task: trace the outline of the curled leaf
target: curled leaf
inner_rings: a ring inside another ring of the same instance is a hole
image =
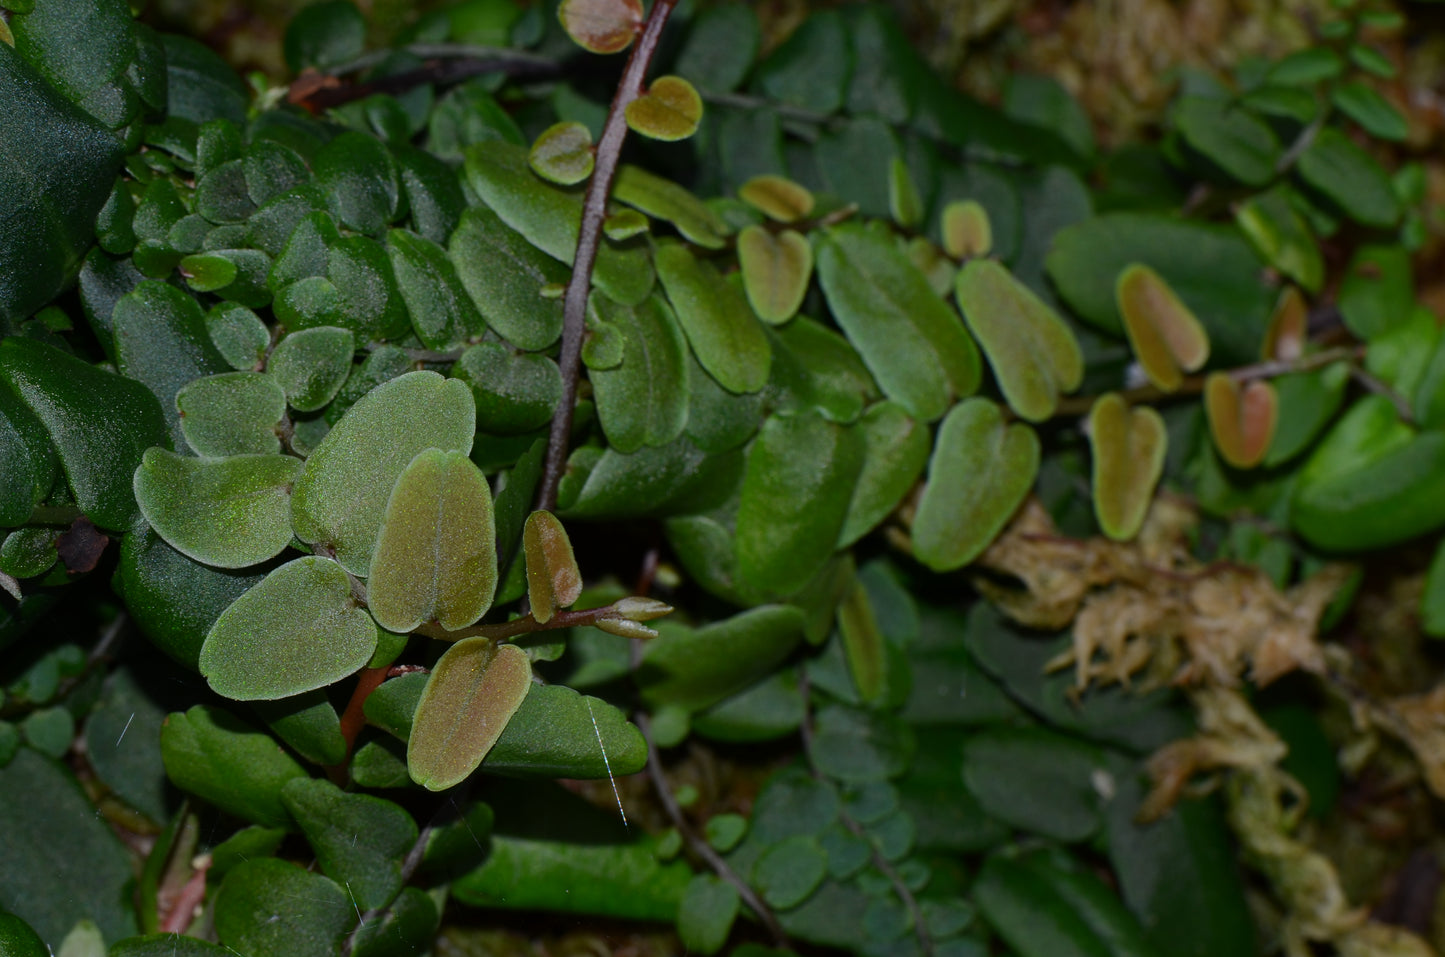
[[[1130,343],[1146,375],[1158,388],[1172,393],[1182,384],[1184,372],[1193,372],[1202,367],[1209,357],[1209,337],[1199,321],[1159,274],[1147,266],[1135,262],[1122,271],[1116,285],[1116,297]]]
[[[617,53],[627,48],[640,30],[643,19],[642,0],[564,0],[558,7],[558,18],[568,35],[579,45],[591,52],[601,54]]]
[[[746,202],[772,219],[780,222],[791,223],[804,218],[812,212],[815,202],[813,195],[807,188],[787,178],[770,173],[750,178],[739,190],[739,196]]]
[[[922,200],[907,165],[902,158],[896,156],[890,161],[888,190],[890,215],[897,224],[905,228],[913,228],[921,221],[924,212]]]
[[[540,623],[549,622],[557,609],[568,607],[577,601],[582,592],[582,580],[569,537],[561,523],[550,511],[535,511],[528,518],[523,529],[523,544],[528,585],[528,595],[533,617]]]
[[[527,160],[533,171],[545,179],[566,186],[574,185],[585,181],[591,174],[595,165],[592,136],[588,128],[577,121],[565,121],[553,125],[540,134],[530,149]]]
[[[653,82],[648,91],[627,105],[625,115],[628,126],[643,136],[662,141],[675,141],[688,138],[695,133],[701,120],[703,109],[701,96],[689,82],[677,76],[662,76]]]
[[[1106,393],[1094,403],[1089,416],[1089,435],[1093,456],[1093,474],[1092,489],[1095,514],[1103,531],[1111,538],[1122,541],[1133,538],[1142,526],[1163,468],[1167,444],[1167,435],[1162,417],[1152,408],[1143,406],[1131,409],[1117,393]]]
[[[944,249],[952,258],[959,259],[987,256],[992,250],[993,243],[991,222],[984,207],[975,200],[949,202],[942,214],[942,233]]]
[[[1267,359],[1293,360],[1301,357],[1308,332],[1308,308],[1303,296],[1297,287],[1291,285],[1284,289],[1268,324],[1262,347],[1262,358]]]
[[[737,247],[744,288],[749,302],[758,316],[769,323],[780,324],[792,318],[800,307],[812,277],[813,260],[812,247],[802,235],[791,229],[775,234],[755,224],[744,229],[738,236]]]
[[[1278,420],[1278,405],[1276,393],[1268,381],[1256,380],[1245,383],[1243,389],[1230,375],[1216,371],[1208,377],[1205,384],[1205,408],[1215,445],[1228,463],[1238,468],[1250,468],[1260,463],[1269,449]]]
[[[531,666],[525,651],[513,644],[496,645],[491,639],[476,637],[457,642],[439,659],[417,704],[408,741],[407,762],[411,779],[431,790],[442,790],[460,782],[479,766],[527,695],[531,685]]]

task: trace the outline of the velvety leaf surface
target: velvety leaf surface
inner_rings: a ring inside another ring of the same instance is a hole
[[[240,953],[286,953],[295,957],[330,957],[336,953],[344,936],[357,921],[355,906],[345,890],[329,879],[273,857],[243,862],[229,872],[216,894],[214,919],[217,936],[224,945]]]
[[[378,237],[399,212],[402,196],[396,163],[385,146],[373,137],[360,132],[346,131],[331,140],[314,156],[313,165],[317,182],[325,192],[339,224],[369,236]]]
[[[999,407],[984,399],[969,399],[953,408],[940,426],[929,466],[928,480],[918,505],[912,531],[915,557],[931,568],[942,571],[965,566],[990,544],[1031,488],[1039,466],[1040,452],[1039,440],[1031,428],[1021,423],[1006,425]]]
[[[1206,331],[1194,315],[1159,274],[1143,264],[1132,264],[1119,275],[1116,290],[1119,309],[1133,350],[1148,379],[1165,392],[1177,391],[1183,381],[1183,373],[1196,371],[1208,360],[1210,342]]]
[[[309,543],[321,543],[335,549],[337,559],[354,575],[367,575],[389,497],[398,477],[417,454],[429,448],[468,453],[475,433],[475,406],[466,384],[427,370],[404,374],[377,387],[355,403],[315,449],[295,485],[292,500],[292,521],[296,536]]]
[[[725,388],[734,393],[756,392],[767,380],[771,358],[771,350],[758,320],[739,289],[722,278],[713,266],[696,258],[683,245],[670,243],[658,247],[655,256],[658,275],[695,356],[704,369]]]
[[[223,612],[208,634],[199,659],[200,671],[219,694],[242,700],[284,698],[328,685],[365,666],[377,643],[377,629],[370,616],[356,605],[345,570],[337,562],[309,555],[280,566]]]
[[[286,753],[274,739],[219,708],[197,705],[185,712],[168,715],[161,731],[161,751],[167,773],[176,786],[196,795],[223,810],[264,826],[290,827],[292,821],[280,797],[281,789],[289,780],[308,777],[304,768]]]
[[[49,494],[59,476],[60,464],[49,438],[40,422],[11,390],[0,388],[0,468],[6,476],[6,482],[0,485],[0,523],[7,527],[17,527],[27,522],[33,508]]]
[[[1205,383],[1205,408],[1215,445],[1227,463],[1237,468],[1251,468],[1263,460],[1272,443],[1279,416],[1278,398],[1272,385],[1267,381],[1255,380],[1240,384],[1227,374],[1218,372],[1210,374]]]
[[[165,933],[126,938],[112,944],[107,957],[223,957],[231,952],[225,948],[196,938],[172,933]]]
[[[644,12],[640,0],[564,0],[558,6],[557,15],[563,27],[571,38],[589,52],[601,54],[617,53],[628,47],[641,27]]]
[[[703,104],[700,94],[687,80],[676,76],[662,76],[653,81],[645,93],[626,105],[625,116],[628,125],[633,131],[652,139],[670,142],[688,138],[696,132],[703,114]]]
[[[1117,393],[1107,393],[1094,403],[1089,416],[1089,436],[1093,458],[1092,487],[1095,516],[1106,535],[1120,541],[1132,539],[1142,526],[1163,468],[1167,447],[1167,434],[1164,421],[1157,411],[1147,406],[1129,407]]]
[[[791,652],[802,637],[803,614],[792,606],[764,605],[697,629],[666,622],[659,624],[660,637],[648,643],[635,676],[644,698],[653,705],[670,704],[697,712],[725,699],[769,675]]]
[[[985,208],[975,200],[949,202],[942,214],[942,236],[944,248],[948,255],[956,259],[989,255],[992,250],[993,244],[991,223]]]
[[[350,330],[331,326],[319,326],[294,332],[284,337],[272,352],[268,365],[268,372],[283,391],[291,407],[302,412],[316,411],[327,405],[341,389],[350,371],[356,339]]]
[[[621,361],[607,368],[594,368],[589,372],[599,419],[611,448],[626,454],[645,446],[662,446],[679,437],[688,421],[689,354],[686,341],[675,313],[661,297],[652,296],[636,307],[621,306],[597,294],[590,300],[595,323],[614,333],[622,349]]]
[[[683,237],[693,244],[710,249],[722,249],[725,245],[729,230],[707,205],[695,195],[672,181],[630,164],[622,164],[618,169],[612,192],[612,198],[654,218],[663,220],[673,225]]]
[[[851,545],[874,528],[898,506],[926,466],[931,449],[929,432],[926,427],[909,417],[901,405],[891,401],[884,401],[871,406],[857,424],[864,440],[863,461],[837,544],[840,549]]]
[[[462,282],[455,266],[443,247],[407,230],[393,229],[387,233],[387,247],[402,296],[412,317],[412,322],[417,334],[430,349],[449,352],[482,335],[486,324]]]
[[[646,744],[640,732],[618,708],[598,698],[583,695],[564,685],[533,685],[482,764],[484,770],[513,775],[577,779],[596,779],[640,772],[647,760]]]
[[[557,610],[568,608],[581,596],[583,582],[567,532],[556,516],[546,511],[534,511],[528,516],[523,529],[523,552],[525,557],[529,601],[534,619],[543,623],[550,621]]]
[[[180,415],[181,430],[190,448],[200,456],[215,457],[252,454],[260,455],[280,453],[280,441],[276,430],[285,413],[286,395],[273,377],[251,372],[229,372],[193,380],[178,391],[175,401]]]
[[[749,226],[740,233],[736,242],[744,287],[749,302],[759,317],[768,322],[778,324],[786,322],[796,314],[811,283],[813,264],[813,248],[802,235],[790,229],[775,234],[760,226]]]
[[[464,453],[429,449],[418,454],[400,475],[389,499],[370,568],[368,601],[372,615],[383,628],[400,633],[409,632],[426,622],[435,621],[450,631],[465,627],[479,619],[491,605],[497,582],[497,557],[491,493],[483,475]]]
[[[869,401],[879,397],[879,390],[867,368],[848,340],[831,328],[804,316],[799,316],[776,330],[769,329],[768,334],[773,343],[774,358],[769,386],[765,393],[766,403],[783,416],[813,409],[838,424],[850,424],[857,421]]]
[[[268,728],[305,759],[319,765],[340,764],[345,760],[348,746],[340,727],[340,718],[324,691],[319,689],[288,698],[253,702],[252,709],[266,724]]]
[[[807,188],[785,177],[773,174],[765,174],[749,179],[739,190],[739,195],[743,200],[775,221],[788,223],[795,222],[808,216],[814,208],[815,198]]]
[[[367,795],[347,793],[328,781],[297,777],[282,788],[282,800],[315,852],[322,872],[348,891],[363,911],[388,905],[402,887],[401,862],[417,839],[417,827],[410,814],[395,803]]]
[[[549,356],[533,353],[519,353],[501,342],[484,342],[467,349],[451,370],[451,375],[470,385],[477,409],[477,426],[480,432],[506,436],[530,433],[548,424],[562,395],[562,378],[556,363]]]
[[[141,384],[101,370],[37,340],[15,337],[0,342],[0,377],[40,421],[53,441],[77,504],[95,524],[107,530],[125,530],[138,514],[130,483],[145,448],[170,445],[164,417],[154,395]]]
[[[485,206],[466,210],[449,242],[449,253],[462,282],[489,326],[518,348],[526,350],[540,350],[552,344],[560,334],[562,323],[562,300],[542,298],[540,291],[544,286],[566,282],[569,272],[566,267],[534,246]]]
[[[924,277],[884,231],[855,225],[833,228],[819,240],[817,258],[818,277],[836,319],[886,395],[903,405],[913,417],[930,422],[942,416],[955,396],[969,395],[978,388],[981,372],[977,350],[956,314],[935,294]]]
[[[208,460],[179,456],[157,447],[147,450],[135,474],[134,489],[138,505],[147,522],[168,543],[192,559],[220,568],[243,568],[270,559],[285,549],[291,541],[290,510],[290,489],[302,469],[302,460],[283,455],[237,455],[222,459]]]
[[[461,782],[479,766],[527,695],[531,685],[531,664],[525,652],[512,643],[499,645],[487,638],[468,638],[454,644],[435,665],[415,712],[408,742],[408,766],[413,780],[431,790],[442,790]]]
[[[574,121],[564,121],[553,125],[542,132],[533,143],[528,156],[529,164],[534,172],[545,179],[563,186],[575,185],[584,181],[590,176],[595,165],[591,133],[585,125]]]

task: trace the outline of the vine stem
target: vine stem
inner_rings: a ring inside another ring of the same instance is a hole
[[[572,273],[565,295],[562,343],[558,361],[564,388],[552,420],[544,470],[536,501],[536,510],[555,510],[558,486],[564,471],[576,400],[587,303],[609,197],[627,132],[625,109],[642,93],[644,80],[664,28],[677,0],[655,0],[644,26],[630,54],[595,150],[595,166],[585,197]]]

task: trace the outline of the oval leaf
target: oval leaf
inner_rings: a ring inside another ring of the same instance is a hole
[[[487,770],[522,776],[579,779],[597,779],[636,773],[646,765],[647,745],[640,732],[616,706],[561,685],[534,685],[482,764]]]
[[[569,537],[561,523],[550,511],[536,511],[530,514],[522,530],[529,600],[534,618],[541,623],[549,622],[556,610],[569,607],[578,600],[582,591],[582,580]]]
[[[285,392],[288,403],[297,411],[306,412],[319,410],[328,404],[340,390],[350,372],[355,343],[354,335],[350,330],[332,326],[319,326],[292,333],[281,340],[270,357],[268,371]]]
[[[1204,328],[1158,273],[1146,266],[1136,263],[1126,268],[1119,276],[1116,287],[1116,296],[1127,334],[1137,359],[1151,382],[1163,391],[1174,392],[1183,382],[1183,372],[1197,371],[1208,360],[1209,340]]]
[[[803,637],[804,615],[798,608],[785,605],[764,605],[697,629],[665,622],[659,629],[661,636],[648,643],[635,675],[644,699],[654,705],[674,705],[692,712],[701,711],[745,689],[771,674],[789,655]]]
[[[232,372],[196,379],[181,388],[175,399],[180,416],[181,430],[190,446],[198,455],[213,457],[249,454],[275,454],[280,452],[280,441],[276,430],[286,411],[286,394],[271,376],[250,372]]]
[[[1154,409],[1144,406],[1131,409],[1118,394],[1108,393],[1095,402],[1089,415],[1089,436],[1093,457],[1092,489],[1095,514],[1104,533],[1115,540],[1127,540],[1134,537],[1143,523],[1163,468],[1167,444],[1167,435],[1163,419]]]
[[[1001,408],[986,399],[971,399],[954,406],[940,426],[925,484],[913,523],[912,534],[915,557],[936,571],[948,571],[970,563],[988,546],[1007,523],[1032,486],[1039,467],[1040,447],[1036,433],[1024,423],[1005,424]]]
[[[413,780],[431,790],[441,790],[459,783],[479,766],[526,697],[531,686],[531,667],[527,654],[514,644],[497,645],[488,638],[476,637],[455,643],[436,664],[416,709],[408,742],[408,769]]]
[[[404,634],[431,620],[452,631],[472,625],[490,608],[497,584],[497,556],[491,492],[484,476],[463,452],[427,449],[416,456],[398,478],[388,502],[370,568],[368,603],[377,622],[386,630]]]
[[[703,112],[703,103],[700,95],[688,80],[675,76],[664,76],[656,79],[647,91],[625,107],[625,117],[629,128],[642,135],[660,141],[675,141],[688,138],[697,131]]]
[[[584,124],[574,121],[565,121],[553,125],[540,134],[530,149],[528,160],[533,171],[549,181],[567,186],[584,182],[592,173],[595,163],[591,133]]]
[[[214,690],[225,696],[242,700],[285,698],[326,686],[349,675],[367,664],[378,641],[377,629],[370,616],[355,603],[346,571],[336,562],[309,555],[280,566],[228,607],[217,620],[201,649],[198,668]]]
[[[619,167],[612,191],[612,198],[650,216],[669,222],[690,242],[708,249],[722,249],[725,245],[729,229],[706,204],[691,192],[670,180],[629,164],[624,164]]]
[[[610,54],[622,51],[630,45],[640,29],[643,19],[643,10],[640,0],[563,0],[558,9],[558,18],[569,36],[579,45],[593,53]]]
[[[147,450],[133,480],[137,505],[154,530],[174,548],[199,562],[221,568],[241,568],[270,559],[284,550],[291,541],[290,490],[302,468],[301,460],[285,455],[239,455],[213,461],[179,456],[157,447]]]
[[[889,400],[874,405],[860,418],[859,425],[864,437],[864,460],[853,494],[846,519],[838,541],[838,548],[846,548],[869,532],[889,515],[902,501],[926,466],[930,451],[930,436],[926,427],[909,417],[900,405]]]
[[[658,274],[694,354],[702,366],[721,386],[734,393],[757,392],[767,382],[771,361],[771,348],[761,326],[742,293],[723,278],[711,264],[697,259],[686,247],[676,243],[659,245],[655,259]]]
[[[815,203],[814,195],[805,187],[787,178],[770,173],[750,178],[739,190],[739,196],[746,202],[770,218],[780,222],[791,223],[807,217],[813,210]]]
[[[1214,372],[1208,377],[1205,384],[1205,408],[1215,445],[1228,463],[1237,468],[1252,468],[1263,460],[1271,445],[1278,420],[1278,405],[1276,393],[1268,382],[1259,380],[1248,381],[1242,388],[1228,373]]]
[[[788,321],[797,313],[811,281],[813,265],[812,247],[802,235],[792,230],[784,230],[776,235],[761,226],[749,226],[738,235],[737,248],[745,292],[749,302],[758,316],[769,323],[780,324]]]
[[[981,204],[973,200],[951,202],[945,208],[942,215],[942,235],[944,248],[948,255],[956,259],[961,259],[987,256],[992,250],[992,228],[987,212]]]

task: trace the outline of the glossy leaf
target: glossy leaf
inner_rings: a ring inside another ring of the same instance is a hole
[[[397,895],[403,885],[401,863],[417,838],[417,827],[410,815],[398,804],[368,795],[346,793],[328,781],[300,777],[284,785],[281,798],[315,852],[322,872],[342,886],[362,909],[383,908]]]
[[[377,643],[376,624],[356,604],[346,572],[334,561],[309,555],[282,565],[225,610],[211,629],[201,650],[199,668],[214,690],[225,696],[242,700],[283,698],[324,687],[349,675],[366,665]]]
[[[788,657],[802,638],[803,616],[797,608],[780,605],[764,605],[696,629],[665,622],[660,625],[661,636],[648,643],[635,676],[644,699],[654,705],[674,705],[696,713],[743,690],[769,675]]]
[[[157,447],[146,451],[133,479],[136,500],[147,522],[171,545],[195,560],[220,568],[243,568],[277,556],[291,542],[290,511],[290,489],[301,469],[302,461],[287,455],[239,455],[211,461],[179,456]]]
[[[815,413],[767,418],[749,452],[737,513],[737,554],[739,574],[754,587],[778,596],[789,596],[809,582],[831,555],[843,528],[863,462],[864,440],[859,431],[832,423]]]
[[[1007,270],[992,260],[974,260],[966,264],[957,278],[955,292],[965,320],[987,356],[1006,401],[1023,419],[1041,423],[1053,415],[1060,395],[1077,389],[1082,380],[1084,368],[1082,351],[1071,330],[1050,307],[1019,282]]]
[[[779,175],[765,174],[749,179],[739,190],[739,195],[743,200],[775,221],[786,223],[792,223],[807,217],[813,210],[815,203],[814,195],[804,186]]]
[[[1039,467],[1040,447],[1036,434],[1024,423],[1005,424],[1000,407],[984,399],[969,399],[953,408],[940,426],[912,529],[914,555],[933,570],[946,571],[968,564],[992,542],[1030,490]]]
[[[1089,436],[1092,453],[1092,491],[1095,516],[1105,534],[1117,541],[1131,540],[1142,527],[1163,469],[1167,447],[1167,434],[1163,418],[1149,406],[1138,406],[1131,409],[1117,393],[1107,393],[1093,404],[1088,418]]]
[[[689,353],[683,331],[671,307],[656,295],[633,307],[619,306],[600,294],[592,296],[590,303],[592,353],[595,358],[603,336],[611,338],[622,359],[605,367],[592,367],[588,376],[593,386],[598,418],[610,446],[618,452],[632,453],[644,446],[662,446],[678,438],[689,420]]]
[[[927,281],[885,231],[846,224],[828,231],[819,241],[817,263],[819,281],[838,322],[884,392],[919,419],[930,422],[945,414],[953,397],[971,394],[979,385],[981,370],[977,350],[956,314],[934,294]]]
[[[120,531],[129,527],[138,512],[131,489],[132,477],[146,448],[170,445],[164,418],[154,395],[141,384],[104,371],[37,340],[12,336],[0,343],[0,378],[41,422],[53,443],[77,504],[98,527]]]
[[[578,600],[582,591],[582,578],[573,553],[571,542],[559,520],[549,511],[533,511],[524,525],[523,544],[528,584],[528,595],[533,617],[540,623],[549,622],[556,610],[568,608]]]
[[[483,769],[512,775],[578,779],[600,779],[640,772],[647,760],[647,746],[640,732],[617,707],[600,699],[581,695],[567,686],[534,684],[483,762]]]
[[[568,268],[537,248],[485,206],[466,210],[450,239],[449,252],[459,278],[489,326],[521,350],[542,350],[557,340],[562,327],[562,302],[541,296],[545,285],[567,282]]]
[[[214,903],[215,933],[223,945],[239,953],[286,953],[295,957],[327,957],[338,951],[345,935],[357,921],[355,906],[345,890],[330,879],[274,857],[244,861],[228,873],[217,892]]]
[[[263,374],[250,372],[231,372],[196,379],[181,388],[175,397],[182,431],[191,449],[201,456],[216,457],[251,454],[274,454],[280,452],[280,441],[276,431],[285,414],[286,396],[274,379]]]
[[[844,548],[854,543],[884,520],[903,500],[925,468],[931,448],[929,432],[926,427],[909,417],[900,405],[889,400],[872,405],[857,424],[865,440],[863,461],[837,545]]]
[[[641,0],[564,0],[558,7],[558,17],[563,27],[571,38],[589,52],[601,54],[617,53],[627,48],[641,28],[643,13]]]
[[[792,230],[784,230],[775,234],[760,226],[748,226],[737,237],[738,256],[745,292],[754,311],[765,321],[776,324],[787,322],[796,314],[810,285],[813,265],[812,247],[802,235]]]
[[[306,771],[270,737],[218,707],[196,705],[184,713],[169,714],[161,730],[160,746],[167,773],[176,785],[223,810],[257,824],[289,828],[292,821],[281,799],[281,790],[288,781],[307,778]]]
[[[497,556],[491,492],[481,472],[463,452],[428,449],[418,454],[405,468],[391,491],[371,562],[367,596],[371,614],[384,629],[405,634],[432,620],[452,631],[472,625],[490,608],[497,584]]]
[[[1279,415],[1277,395],[1268,381],[1252,380],[1242,386],[1226,373],[1210,373],[1205,384],[1205,408],[1215,446],[1228,463],[1237,468],[1251,468],[1263,460],[1272,443]]]
[[[429,448],[468,453],[475,433],[475,406],[466,384],[427,370],[405,374],[378,386],[354,404],[311,454],[292,494],[292,520],[295,533],[302,541],[334,548],[337,560],[353,574],[366,576],[390,495],[398,477],[417,454]]]
[[[652,139],[669,142],[688,138],[696,132],[703,115],[703,102],[699,93],[687,80],[676,76],[662,76],[653,81],[646,92],[627,104],[625,111],[626,122],[633,131]]]
[[[431,790],[442,790],[461,782],[479,766],[525,698],[531,685],[531,667],[527,654],[514,644],[498,644],[480,636],[456,642],[436,664],[416,709],[408,742],[408,767],[413,780]]]
[[[725,388],[734,393],[756,392],[767,382],[772,350],[756,317],[739,289],[722,278],[711,264],[698,259],[682,245],[670,243],[659,246],[655,255],[658,274],[694,354],[703,368]]]
[[[950,202],[944,209],[942,215],[942,235],[944,248],[948,255],[956,259],[980,257],[989,255],[993,246],[992,227],[987,211],[979,202],[972,200]]]
[[[529,164],[534,172],[548,181],[565,186],[577,185],[591,176],[595,163],[591,133],[585,125],[574,121],[558,122],[543,131],[532,144],[528,157]]]
[[[281,386],[291,407],[302,412],[316,411],[326,406],[340,390],[350,372],[356,339],[350,330],[329,326],[319,326],[294,332],[284,337],[272,352],[268,365],[268,372],[276,383]]]
[[[1209,336],[1198,320],[1159,274],[1143,264],[1132,264],[1119,275],[1116,288],[1119,310],[1134,353],[1149,380],[1165,392],[1173,392],[1182,385],[1184,372],[1195,372],[1209,359]]]

